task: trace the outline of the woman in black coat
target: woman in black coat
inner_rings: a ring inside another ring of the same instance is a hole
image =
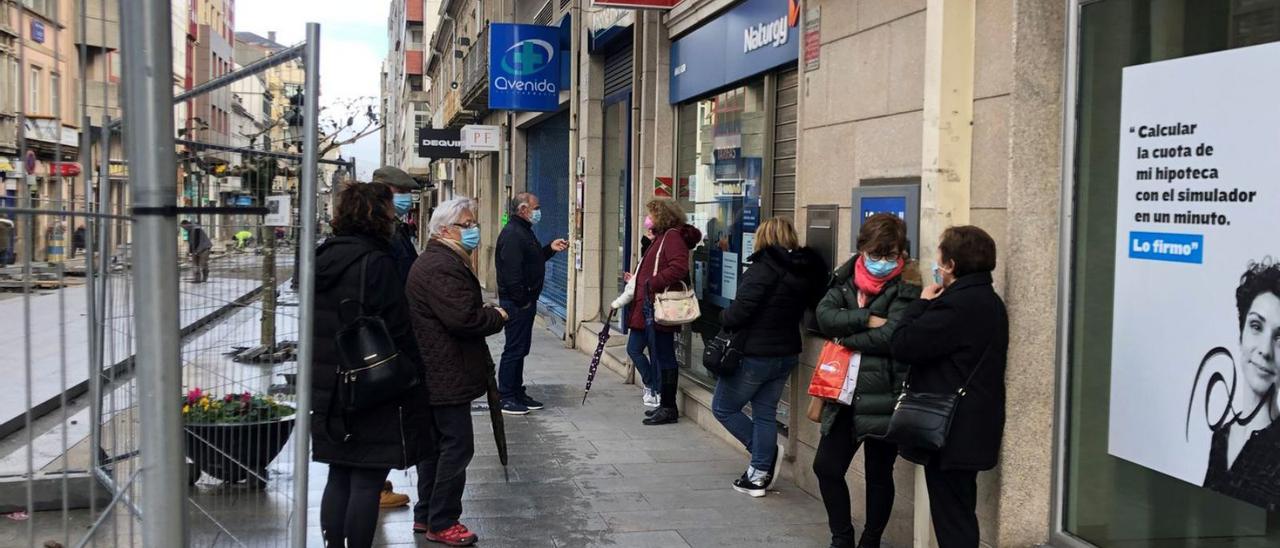
[[[741,277],[735,300],[721,315],[721,325],[741,347],[743,357],[738,371],[718,379],[712,402],[713,415],[751,454],[750,464],[742,476],[732,482],[734,490],[755,497],[764,497],[776,474],[777,444],[776,409],[784,387],[802,349],[799,325],[805,310],[814,306],[822,295],[827,275],[825,262],[816,252],[799,246],[797,233],[789,220],[778,217],[764,221],[756,231],[758,249],[748,259],[751,265]],[[746,415],[742,410],[749,403],[752,415]]]
[[[992,272],[996,265],[996,246],[990,235],[976,226],[960,226],[947,229],[941,237],[935,268],[935,283],[922,291],[921,300],[908,308],[890,344],[895,359],[911,364],[907,389],[917,393],[961,393],[943,450],[934,452],[902,447],[901,456],[925,467],[931,514],[940,548],[976,548],[979,543],[976,478],[978,472],[992,469],[997,464],[1005,418],[1005,394],[1004,381],[1008,341],[1008,320],[1005,305],[993,288]]]
[[[414,508],[413,531],[424,534],[429,541],[464,547],[476,542],[478,536],[459,521],[463,511],[463,495],[466,483],[466,470],[474,454],[474,439],[470,402],[485,394],[494,375],[493,361],[485,338],[502,330],[508,315],[503,309],[485,305],[479,280],[471,268],[471,258],[481,241],[476,202],[469,198],[456,198],[439,204],[429,222],[430,239],[412,268],[406,289],[414,331],[423,352],[432,418],[428,425],[435,444],[418,465],[418,501]]]
[[[407,391],[396,400],[358,413],[345,414],[335,395],[339,353],[333,342],[336,334],[344,325],[339,309],[344,300],[360,301],[362,276],[364,313],[383,318],[400,353],[414,363],[421,363],[395,261],[391,257],[389,239],[394,222],[391,190],[380,184],[350,184],[339,193],[333,226],[336,235],[323,243],[316,252],[316,296],[314,333],[318,346],[312,365],[312,460],[329,464],[329,474],[321,504],[320,521],[326,546],[371,547],[376,530],[381,492],[390,469],[403,469],[416,463],[431,445],[425,428],[430,419],[424,386]]]

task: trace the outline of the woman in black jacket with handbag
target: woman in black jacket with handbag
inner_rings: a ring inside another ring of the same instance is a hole
[[[858,253],[835,272],[832,285],[817,307],[816,318],[823,336],[861,354],[853,400],[850,405],[824,400],[821,415],[821,435],[813,465],[828,516],[833,548],[854,548],[855,535],[846,475],[856,453],[861,449],[864,457],[866,507],[863,533],[856,546],[860,548],[877,548],[889,520],[895,497],[893,468],[897,458],[898,446],[875,438],[885,433],[909,365],[891,356],[889,341],[908,307],[920,297],[918,266],[909,260],[906,222],[894,215],[881,213],[863,220],[856,243]]]
[[[723,426],[751,452],[751,461],[745,473],[733,482],[734,489],[754,497],[764,497],[776,474],[777,442],[776,410],[782,391],[802,349],[799,327],[804,311],[815,304],[822,293],[826,276],[826,264],[815,251],[800,247],[795,229],[788,219],[776,217],[763,222],[756,232],[757,250],[748,259],[751,265],[742,276],[734,302],[721,314],[721,325],[730,338],[733,346],[741,349],[742,357],[739,369],[718,379],[712,403],[713,413]],[[742,412],[748,402],[751,406],[751,416]]]
[[[992,272],[996,265],[996,247],[992,237],[976,226],[959,226],[946,229],[938,246],[934,284],[923,289],[921,301],[909,307],[891,341],[894,358],[911,364],[907,389],[909,393],[960,394],[942,450],[928,451],[902,446],[902,457],[924,466],[934,527],[940,548],[975,548],[979,545],[976,475],[997,465],[1005,417],[1005,393],[1004,382],[1008,341],[1008,319],[1005,305],[993,288]]]
[[[325,546],[371,547],[376,530],[381,492],[390,469],[403,469],[417,463],[432,443],[425,429],[430,420],[424,384],[408,390],[395,399],[359,412],[347,413],[336,392],[340,353],[334,341],[363,295],[363,313],[383,319],[403,360],[414,365],[422,363],[410,323],[402,282],[390,250],[390,235],[395,222],[391,190],[380,184],[348,184],[338,195],[333,225],[335,236],[325,241],[316,252],[316,294],[314,335],[318,345],[312,365],[312,458],[330,466],[321,505],[320,520]]]

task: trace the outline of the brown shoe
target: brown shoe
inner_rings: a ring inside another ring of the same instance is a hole
[[[408,505],[410,501],[410,497],[404,494],[397,493],[393,491],[391,482],[386,481],[380,496],[380,508],[385,509],[402,507]]]

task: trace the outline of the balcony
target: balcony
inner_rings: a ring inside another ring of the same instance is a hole
[[[461,105],[463,109],[482,113],[488,110],[489,81],[488,76],[489,49],[487,29],[481,31],[463,59],[463,69]]]
[[[118,13],[118,0],[85,0],[83,8],[86,20],[83,36],[83,44],[88,47],[109,50],[118,50],[120,47]],[[74,33],[77,45],[81,43],[81,32]],[[79,24],[78,17],[75,22]]]
[[[119,102],[120,98],[120,88],[118,84],[111,84],[98,81],[88,81],[86,85],[86,94],[85,101],[86,113],[94,120],[101,120],[105,113],[115,119],[121,118],[121,114]]]

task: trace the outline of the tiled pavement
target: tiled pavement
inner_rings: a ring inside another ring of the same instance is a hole
[[[586,404],[580,403],[589,357],[564,347],[541,327],[536,327],[532,352],[526,363],[526,379],[531,395],[544,401],[548,408],[522,417],[506,417],[510,481],[504,481],[486,409],[477,408],[474,413],[478,449],[469,471],[462,521],[480,536],[480,546],[522,548],[600,546],[623,547],[824,547],[829,543],[822,504],[787,480],[780,480],[766,498],[754,499],[731,490],[730,483],[747,466],[746,452],[730,446],[690,422],[652,427],[643,425],[639,391],[602,367]],[[411,533],[412,512],[408,508],[383,512],[378,542],[387,546],[436,546]],[[324,474],[323,466],[315,465],[310,504],[311,545],[319,546],[317,515]],[[414,473],[393,471],[391,478],[399,490],[413,494]],[[502,336],[490,340],[495,360],[500,356]]]
[[[602,366],[586,405],[582,405],[582,393],[589,357],[564,347],[542,327],[535,327],[532,352],[525,368],[531,394],[547,403],[547,408],[522,417],[505,417],[510,459],[507,482],[495,451],[488,411],[478,405],[473,412],[477,440],[476,455],[469,469],[462,521],[480,536],[480,547],[824,547],[828,545],[824,510],[819,502],[786,479],[779,480],[766,498],[756,499],[734,492],[729,484],[747,465],[746,453],[688,421],[657,427],[644,426],[639,390]],[[291,443],[271,467],[272,478],[266,490],[203,483],[190,491],[192,546],[287,547],[293,473],[289,464]],[[35,542],[62,538],[65,530],[73,544],[94,520],[82,509],[62,517],[58,511],[35,514]],[[411,532],[412,510],[403,508],[383,512],[377,546],[438,546]],[[323,464],[311,464],[308,509],[308,546],[320,546],[318,509],[327,471]],[[100,546],[141,546],[139,529],[119,513],[116,527],[96,535]],[[27,545],[25,524],[0,519],[0,546]],[[414,472],[392,471],[391,478],[398,490],[416,497]],[[503,339],[500,334],[489,341],[495,360],[500,356]],[[119,543],[101,542],[115,534]]]

